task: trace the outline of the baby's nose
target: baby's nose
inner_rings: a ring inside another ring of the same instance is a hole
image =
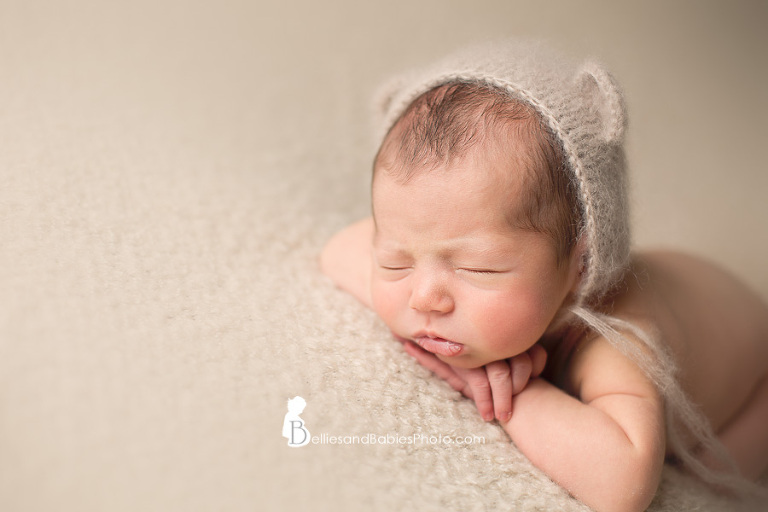
[[[409,307],[420,312],[430,312],[447,313],[453,310],[454,306],[454,301],[446,283],[441,281],[438,277],[434,276],[425,276],[415,281],[409,301]]]

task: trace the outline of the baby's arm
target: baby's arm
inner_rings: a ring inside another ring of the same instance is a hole
[[[369,308],[372,308],[370,290],[372,255],[372,245],[374,230],[373,217],[368,217],[349,226],[332,237],[321,252],[320,262],[322,271],[332,279],[342,289],[348,292]]]
[[[662,400],[655,388],[638,367],[601,338],[587,343],[575,358],[569,380],[577,398],[566,393],[543,379],[532,380],[524,391],[513,398],[513,418],[502,426],[521,451],[538,467],[575,496],[596,510],[633,511],[645,510],[655,494],[660,478],[665,448],[665,435]]]

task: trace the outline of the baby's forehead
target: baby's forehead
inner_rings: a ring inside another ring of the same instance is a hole
[[[524,169],[482,151],[478,147],[445,165],[425,166],[406,176],[393,172],[383,164],[374,178],[372,196],[374,218],[386,223],[399,220],[403,209],[411,209],[409,205],[425,203],[440,202],[448,196],[451,210],[468,212],[470,216],[477,212],[482,212],[484,226],[497,225],[505,232],[527,227],[526,215],[529,210],[532,193],[531,181]]]

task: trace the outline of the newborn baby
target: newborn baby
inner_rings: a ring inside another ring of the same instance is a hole
[[[382,94],[380,104],[386,133],[374,162],[372,188],[373,216],[348,227],[329,241],[321,257],[322,269],[341,287],[375,310],[409,354],[474,401],[485,420],[497,420],[524,455],[570,493],[596,510],[645,510],[655,494],[665,457],[679,462],[703,478],[726,489],[744,489],[768,467],[768,309],[756,295],[719,268],[696,258],[674,253],[629,253],[623,138],[626,121],[623,99],[613,78],[599,65],[589,62],[578,65],[533,46],[498,44],[468,49],[423,70],[394,80]]]

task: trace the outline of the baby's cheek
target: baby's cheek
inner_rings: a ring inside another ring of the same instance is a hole
[[[538,301],[533,300],[529,297],[518,296],[514,297],[499,297],[498,300],[488,301],[482,309],[481,317],[478,323],[483,328],[489,349],[501,352],[510,352],[509,356],[515,355],[525,351],[538,341],[546,328],[546,315]]]
[[[390,283],[384,283],[373,281],[371,289],[371,297],[373,309],[378,315],[386,323],[388,327],[393,328],[399,307],[399,301],[397,298],[397,289]]]

